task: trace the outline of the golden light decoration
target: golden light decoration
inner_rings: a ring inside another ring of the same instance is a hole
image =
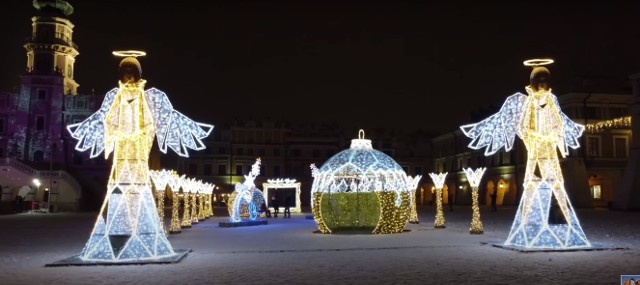
[[[558,150],[563,158],[569,154],[569,148],[579,148],[579,138],[584,130],[584,126],[574,122],[563,113],[556,97],[547,86],[537,84],[542,80],[546,84],[549,74],[547,70],[533,69],[530,86],[525,87],[528,95],[517,93],[508,97],[499,112],[478,123],[466,125],[460,127],[464,134],[473,140],[468,146],[473,149],[486,148],[485,155],[492,155],[503,147],[508,151],[512,148],[516,135],[522,139],[528,151],[528,157],[524,179],[524,191],[510,233],[504,245],[536,249],[553,249],[582,248],[591,246],[584,233],[568,198],[558,157]],[[552,206],[552,198],[556,201],[564,220],[563,223],[549,223],[549,212]]]
[[[607,129],[620,128],[630,128],[632,124],[632,116],[625,116],[627,117],[613,118],[615,119],[605,120],[593,123],[589,123],[585,125],[587,134],[588,133],[592,134],[601,132]]]
[[[136,57],[145,56],[147,52],[135,50],[123,50],[121,51],[113,51],[112,54],[119,57]]]
[[[190,178],[184,178],[182,182],[182,192],[183,210],[181,222],[181,228],[185,229],[186,228],[191,228],[192,224],[191,215],[191,206],[190,208],[191,203],[190,182]]]
[[[120,262],[145,261],[177,256],[167,239],[158,215],[149,179],[149,154],[156,135],[161,151],[165,153],[168,146],[182,156],[188,156],[187,149],[200,150],[206,148],[201,140],[209,135],[213,126],[195,122],[173,109],[165,93],[155,88],[145,90],[146,79],[139,79],[126,82],[119,81],[119,87],[108,91],[99,110],[80,123],[68,125],[67,129],[73,138],[78,140],[76,151],[90,151],[90,158],[98,156],[103,150],[106,158],[113,152],[113,162],[107,185],[107,193],[89,239],[78,258],[83,261]],[[121,62],[120,72],[130,77],[140,78],[139,69],[129,69],[131,64],[140,64],[134,59],[128,58]],[[124,53],[126,57],[136,53]]]
[[[199,180],[198,187],[198,192],[197,196],[198,200],[198,220],[202,221],[208,218],[205,213],[205,186],[203,182]]]
[[[149,173],[151,180],[155,186],[156,194],[156,202],[159,219],[163,227],[164,234],[168,234],[164,221],[164,199],[167,185],[168,185],[171,174],[171,172],[163,169],[164,170],[150,170]]]
[[[408,184],[409,188],[411,189],[410,202],[410,210],[409,223],[418,224],[419,222],[418,214],[417,213],[416,190],[419,182],[422,177],[421,175],[416,175],[416,177],[407,176]]]
[[[526,66],[530,66],[533,67],[540,66],[549,65],[555,62],[554,61],[553,59],[528,59],[530,60],[526,60],[522,63]]]
[[[475,170],[468,168],[462,168],[472,189],[472,218],[470,230],[470,234],[483,234],[483,225],[480,218],[479,202],[479,198],[478,189],[481,179],[486,170],[483,166]]]
[[[319,231],[323,233],[331,233],[336,231],[353,230],[362,231],[376,234],[399,233],[403,231],[409,217],[411,188],[404,170],[389,156],[372,148],[371,140],[364,139],[364,131],[360,130],[358,139],[352,139],[350,148],[335,155],[319,169],[312,163],[311,168],[314,179],[312,186],[312,211]]]
[[[198,211],[197,194],[199,189],[198,184],[199,182],[195,179],[190,179],[188,188],[190,197],[190,208],[191,220],[191,224],[198,224],[199,222],[198,215]]]
[[[442,229],[446,227],[446,226],[442,204],[443,204],[442,190],[444,185],[445,179],[448,172],[443,173],[430,173],[429,175],[433,181],[436,193],[436,215],[434,223],[434,228],[438,229]]]
[[[172,193],[172,215],[170,225],[169,233],[180,233],[182,228],[181,227],[181,222],[179,212],[181,196],[180,190],[181,188],[181,182],[184,178],[184,176],[178,176],[177,173],[173,172],[170,177],[169,181],[169,185],[171,189]]]

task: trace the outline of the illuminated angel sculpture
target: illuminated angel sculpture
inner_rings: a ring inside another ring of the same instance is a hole
[[[230,222],[241,222],[243,209],[248,211],[249,220],[253,221],[257,220],[259,212],[258,211],[259,207],[265,202],[262,191],[256,188],[254,182],[255,178],[260,174],[260,169],[261,161],[259,157],[252,167],[252,169],[248,175],[244,175],[245,179],[244,183],[237,183],[235,186],[235,190],[228,199],[233,202],[232,206],[230,209]]]
[[[85,261],[123,262],[153,260],[177,255],[163,232],[163,228],[156,211],[150,183],[148,161],[150,150],[156,135],[160,150],[166,154],[167,146],[183,157],[188,157],[187,149],[200,150],[206,148],[201,140],[209,135],[214,126],[195,122],[173,109],[165,93],[155,88],[144,90],[146,80],[142,79],[140,63],[130,54],[119,63],[119,88],[115,88],[107,93],[100,109],[82,122],[67,126],[72,136],[78,140],[76,151],[89,151],[92,158],[104,151],[106,159],[113,151],[113,162],[107,187],[107,193],[91,235],[79,258]]]
[[[530,85],[525,88],[528,95],[517,93],[507,98],[499,112],[478,123],[461,126],[462,132],[472,140],[468,147],[475,149],[486,148],[485,155],[492,155],[503,147],[508,151],[513,147],[515,136],[521,137],[526,147],[528,156],[524,180],[524,191],[508,238],[504,245],[536,249],[549,248],[556,249],[590,247],[567,195],[558,157],[558,149],[563,158],[569,154],[569,148],[579,148],[578,138],[582,135],[585,126],[575,123],[562,112],[557,99],[549,87],[549,70],[541,65],[552,63],[552,60],[525,60],[525,65],[534,67],[530,79]],[[549,219],[552,203],[556,203],[565,223],[557,223]]]

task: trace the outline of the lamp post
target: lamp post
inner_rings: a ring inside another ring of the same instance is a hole
[[[35,180],[34,178],[32,182],[36,187],[36,193],[38,192],[41,185],[41,181],[39,179],[35,178]]]

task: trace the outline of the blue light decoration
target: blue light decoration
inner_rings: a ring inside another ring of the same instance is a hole
[[[259,214],[258,208],[264,203],[264,198],[261,190],[255,187],[254,180],[260,173],[261,158],[258,158],[252,167],[252,169],[248,175],[244,175],[245,179],[244,183],[236,183],[234,192],[231,195],[229,199],[233,201],[233,203],[230,212],[230,222],[242,222],[242,211],[244,206],[248,214],[250,221],[257,221]]]
[[[531,75],[531,85],[525,87],[528,95],[517,93],[508,97],[499,112],[478,123],[461,126],[463,133],[472,140],[468,147],[475,150],[486,148],[485,155],[492,155],[504,146],[506,151],[511,150],[516,135],[523,140],[528,152],[528,158],[524,180],[524,191],[509,235],[504,245],[532,249],[570,249],[592,247],[581,227],[578,219],[567,195],[557,153],[565,157],[569,154],[569,148],[575,149],[579,147],[578,139],[584,130],[584,126],[574,122],[562,112],[556,97],[548,86],[549,71],[535,62],[549,64],[551,60],[532,60],[524,63],[535,67]],[[549,218],[553,199],[557,204],[565,223],[550,222]],[[540,176],[535,173],[538,168]]]
[[[79,257],[82,261],[93,261],[117,263],[156,260],[177,255],[162,230],[163,226],[159,219],[151,189],[148,158],[154,138],[157,137],[159,148],[164,154],[169,147],[181,156],[188,157],[187,149],[200,150],[205,148],[202,139],[208,136],[213,129],[212,125],[195,122],[173,109],[165,93],[155,88],[144,90],[146,80],[140,78],[139,62],[134,57],[126,57],[121,63],[121,73],[123,66],[137,68],[138,74],[137,80],[119,81],[119,88],[115,88],[107,93],[100,109],[82,122],[68,125],[68,130],[73,138],[78,140],[76,151],[90,151],[92,159],[104,151],[106,159],[113,151],[113,163],[107,186],[107,193],[90,237]]]

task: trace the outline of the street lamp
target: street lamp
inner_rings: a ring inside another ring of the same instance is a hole
[[[39,179],[35,178],[32,181],[32,182],[36,187],[36,196],[38,192],[39,190],[40,185],[41,187],[41,183]]]

